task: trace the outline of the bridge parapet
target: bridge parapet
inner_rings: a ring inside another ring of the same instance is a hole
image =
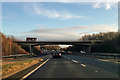
[[[32,54],[32,48],[33,46],[42,45],[79,45],[85,47],[86,45],[86,50],[85,48],[86,52],[91,52],[91,45],[94,45],[102,43],[104,41],[14,41],[14,43],[16,43],[20,45],[29,45],[30,49],[30,54]]]
[[[99,40],[100,41],[91,41],[87,40],[85,41],[15,41],[13,42],[21,45],[23,44],[24,45],[28,44],[27,45],[29,44],[30,45],[55,45],[53,44],[58,45],[93,45],[98,44],[104,42]]]

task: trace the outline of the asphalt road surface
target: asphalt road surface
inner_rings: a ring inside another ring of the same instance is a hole
[[[93,58],[83,57],[71,55],[62,55],[62,58],[54,58],[56,59],[50,58],[50,60],[48,62],[34,72],[25,79],[25,80],[29,80],[31,78],[118,78],[118,63],[109,62],[103,61],[98,60]]]

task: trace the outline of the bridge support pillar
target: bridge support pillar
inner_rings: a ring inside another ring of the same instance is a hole
[[[88,51],[87,49],[88,53],[91,53],[91,46],[92,45],[88,46]]]
[[[83,47],[83,51],[88,52],[86,53],[91,53],[91,45],[87,46],[85,46]]]
[[[33,55],[33,52],[32,45],[28,46],[30,47],[30,55]]]

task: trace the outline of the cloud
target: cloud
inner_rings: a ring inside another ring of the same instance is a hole
[[[112,8],[116,8],[117,6],[117,2],[97,2],[93,4],[93,8],[105,8],[106,10],[110,10]]]
[[[118,29],[117,25],[115,25],[111,24],[113,25],[98,25],[92,26],[94,27],[90,30],[93,32],[104,32],[117,31]]]
[[[60,14],[57,12],[53,10],[44,9],[43,6],[39,8],[37,4],[36,6],[34,3],[33,8],[35,12],[35,14],[40,15],[46,16],[52,18],[56,18],[60,17]]]
[[[40,40],[77,40],[85,34],[89,34],[93,33],[104,32],[117,31],[118,29],[116,25],[95,25],[91,26],[75,26],[71,27],[59,28],[43,28],[35,29],[31,31],[27,32],[20,32],[15,34],[19,34],[23,35],[22,34],[24,35],[24,40],[26,36],[27,37],[37,37],[39,41]],[[22,37],[21,39],[23,39]]]
[[[25,5],[24,8],[26,12],[30,15],[35,15],[42,16],[55,19],[58,18],[65,20],[75,18],[76,19],[77,17],[77,19],[81,18],[85,18],[85,16],[74,15],[68,12],[63,10],[64,11],[59,11],[52,9],[45,8],[47,7],[40,4],[38,6],[37,4],[33,4],[31,5]]]
[[[113,31],[117,31],[117,25],[113,24],[111,25],[100,25],[86,26],[74,26],[70,27],[58,28],[43,28],[37,29],[30,31],[30,33],[33,32],[39,33],[37,32],[44,33],[53,33],[66,32],[74,32],[78,31],[82,32],[86,31],[97,32],[102,32],[100,31],[106,32]]]
[[[74,33],[72,32],[70,33],[64,32],[62,33],[53,33],[55,34],[51,33],[47,33],[49,34],[45,33],[44,34],[42,33],[38,33],[40,34],[36,33],[32,34],[34,35],[31,34],[23,36],[17,36],[16,38],[20,40],[25,40],[25,37],[37,37],[39,41],[40,40],[48,40],[46,41],[51,40],[69,40],[67,41],[72,40],[76,40],[82,36],[78,33]],[[72,37],[71,38],[71,36],[72,36]]]
[[[93,8],[101,8],[100,3],[97,3],[93,5]]]
[[[56,19],[66,20],[71,19],[82,19],[87,17],[85,16],[77,15],[69,12],[66,10],[60,10],[62,11],[57,10],[54,8],[50,8],[41,4],[37,5],[39,4],[35,3],[37,4],[33,3],[31,4],[27,5],[29,4],[25,4],[24,9],[27,14],[27,15],[32,16],[34,16],[35,15],[49,18]],[[117,2],[101,2],[103,1],[99,2],[100,1],[96,2],[98,1],[91,3],[90,3],[87,5],[91,4],[92,4],[92,5],[94,9],[99,8],[106,8],[104,9],[109,10],[113,8],[117,8]],[[67,0],[65,1],[60,1],[63,3],[69,3],[69,1]],[[73,2],[77,3],[78,2],[73,0]]]

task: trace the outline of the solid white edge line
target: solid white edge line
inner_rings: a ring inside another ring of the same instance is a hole
[[[119,63],[120,63],[120,62],[116,62],[114,62],[118,64]]]
[[[34,72],[41,67],[50,60],[51,57],[45,61],[36,68],[30,72],[26,75],[21,78],[20,80],[24,80],[26,78]]]

